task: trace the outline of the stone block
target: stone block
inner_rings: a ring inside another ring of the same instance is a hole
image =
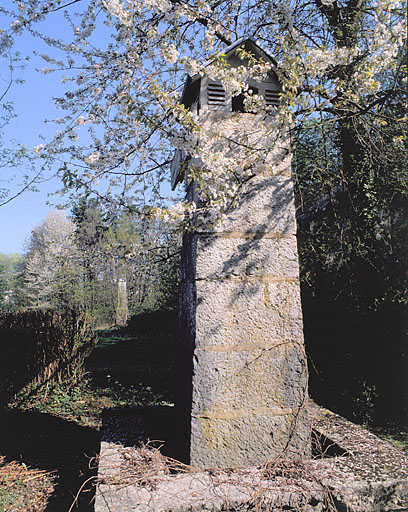
[[[271,176],[252,180],[240,196],[236,204],[227,211],[223,217],[221,222],[214,226],[213,230],[217,232],[239,231],[244,232],[264,232],[282,234],[295,234],[296,230],[294,196],[292,179],[290,177],[280,176]]]
[[[351,512],[392,512],[408,510],[408,455],[403,451],[397,449],[387,441],[379,439],[367,430],[314,405],[311,411],[312,424],[315,432],[327,439],[328,445],[340,447],[343,452],[342,456],[330,456],[327,451],[306,461],[288,461],[285,455],[266,467],[255,461],[254,466],[241,469],[209,471],[165,472],[157,469],[157,456],[149,460],[140,457],[140,448],[124,446],[117,442],[105,442],[113,433],[103,425],[95,501],[95,512],[153,512],[183,512],[200,511],[224,512],[228,510],[274,512],[294,511],[311,512],[334,509]],[[285,429],[285,419],[276,416],[275,423],[262,419],[254,418],[254,423],[265,425],[264,430],[256,433],[262,437],[261,443],[268,440],[268,428],[279,437],[281,431]],[[242,441],[244,451],[248,460],[254,456],[253,452],[246,439],[251,433],[250,423],[241,422],[240,426],[247,435]],[[198,456],[196,465],[211,467],[211,462]],[[223,456],[228,457],[221,438],[217,436]],[[241,465],[237,455],[233,452],[234,461],[237,466]],[[148,431],[151,440],[155,434]],[[307,422],[303,417],[301,425]],[[295,440],[302,440],[299,434]],[[140,479],[140,471],[145,478]]]
[[[195,341],[195,346],[199,348],[210,346],[268,347],[275,342],[298,341],[303,342],[303,328],[299,286],[298,281],[270,281],[260,278],[254,279],[243,279],[205,280],[196,282]]]
[[[281,277],[286,276],[295,278],[299,276],[297,253],[297,241],[294,235],[280,238],[268,237],[269,233],[257,233],[252,237],[245,237],[245,233],[238,232],[232,233],[226,233],[205,236],[194,235],[195,243],[196,279],[216,279],[220,277],[235,276],[277,276]]]
[[[192,414],[223,419],[231,419],[249,414],[258,415],[270,411],[271,413],[286,414],[296,409],[303,403],[307,384],[307,373],[304,357],[303,349],[301,345],[279,343],[266,349],[221,351],[215,350],[196,350],[194,355],[192,408]]]
[[[186,420],[178,431],[189,438],[189,447],[182,453],[189,453],[190,463],[201,468],[241,466],[263,463],[285,451],[291,458],[308,455],[309,425],[303,406],[307,397],[307,375],[303,341],[303,328],[300,296],[293,185],[290,177],[283,172],[273,175],[259,176],[250,180],[237,201],[224,215],[222,221],[214,226],[204,220],[196,226],[196,232],[185,235],[183,243],[181,280],[181,297],[182,315],[180,326],[181,351],[191,357],[190,371],[178,370],[183,380],[178,388],[188,390],[184,395],[184,408],[178,407],[184,417],[191,413],[190,425]],[[192,185],[188,193],[194,197],[195,191]]]
[[[294,451],[298,457],[308,455],[310,429],[299,429],[295,423],[295,416],[292,412],[284,414],[249,414],[241,417],[220,419],[216,418],[196,417],[192,423],[191,444],[191,465],[200,468],[210,468],[245,467],[252,464],[258,465],[274,459],[288,447],[287,452],[289,457]],[[303,416],[308,416],[306,410],[302,410],[298,413]],[[307,419],[302,416],[300,424],[307,424]]]

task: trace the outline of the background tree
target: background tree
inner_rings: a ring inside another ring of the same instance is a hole
[[[0,261],[0,310],[4,310],[7,298],[7,284],[5,274],[5,267],[2,261]]]
[[[21,302],[22,277],[23,263],[23,257],[19,254],[0,254],[0,285],[1,302],[2,306],[0,308],[7,311],[12,311],[17,310]]]
[[[165,306],[162,297],[166,279],[174,279],[173,275],[175,270],[173,260],[178,261],[179,235],[173,228],[161,220],[154,217],[141,218],[137,215],[125,211],[113,221],[105,236],[105,252],[111,256],[105,261],[110,263],[108,274],[116,276],[116,280],[125,279],[128,285],[129,305],[134,312],[146,309],[155,309]]]
[[[303,283],[302,288],[306,336],[311,364],[311,388],[314,396],[327,404],[336,404],[344,412],[365,421],[405,421],[407,410],[407,372],[408,364],[406,348],[407,264],[407,238],[406,154],[403,144],[393,144],[392,139],[401,140],[406,137],[406,125],[402,120],[402,95],[383,109],[384,121],[371,126],[363,119],[367,125],[355,135],[354,147],[358,147],[359,157],[353,163],[353,172],[345,175],[342,151],[336,143],[336,130],[325,129],[317,122],[306,125],[298,141],[295,157],[295,167],[297,171],[299,244]]]
[[[75,226],[62,212],[54,210],[49,213],[43,222],[37,225],[32,233],[25,256],[24,281],[24,298],[26,307],[33,309],[60,309],[66,307],[72,307],[76,304],[75,290],[78,277],[77,268],[74,264],[74,256],[75,252],[74,239]]]
[[[109,228],[106,220],[107,212],[96,199],[92,199],[81,198],[73,205],[71,218],[75,225],[75,241],[77,248],[77,262],[78,266],[81,270],[78,277],[78,295],[81,308],[92,312],[97,316],[98,320],[103,319],[109,323],[112,316],[112,297],[110,287],[106,287],[103,278],[103,270],[102,270],[104,255],[103,248],[103,239],[105,231]]]
[[[114,321],[119,281],[125,280],[128,294],[128,306],[131,313],[164,306],[169,306],[170,298],[163,300],[164,295],[169,295],[172,284],[177,291],[178,270],[173,262],[177,261],[179,238],[178,234],[161,220],[155,218],[141,217],[130,208],[123,209],[117,208],[110,211],[95,200],[81,199],[73,208],[73,220],[76,226],[75,236],[78,249],[77,261],[82,268],[81,299],[82,307],[95,312],[99,318],[108,323]],[[173,296],[174,306],[177,307],[178,298]]]

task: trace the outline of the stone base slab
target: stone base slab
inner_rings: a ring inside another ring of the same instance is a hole
[[[385,441],[381,440],[363,428],[311,403],[309,409],[312,418],[315,455],[320,450],[320,456],[311,460],[274,461],[263,466],[249,467],[244,469],[203,471],[191,469],[186,472],[167,475],[160,471],[153,475],[145,468],[146,480],[141,484],[126,478],[121,485],[121,474],[129,474],[129,461],[138,449],[102,440],[99,467],[99,483],[96,491],[95,512],[122,512],[139,511],[143,512],[232,511],[298,511],[311,512],[336,511],[359,512],[392,512],[408,510],[408,456]]]

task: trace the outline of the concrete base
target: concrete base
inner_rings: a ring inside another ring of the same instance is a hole
[[[394,448],[390,443],[381,440],[363,428],[311,403],[309,408],[313,426],[312,440],[315,456],[312,460],[273,461],[263,466],[249,467],[244,469],[205,471],[191,469],[184,473],[167,474],[163,469],[155,472],[147,466],[135,467],[134,461],[140,459],[137,448],[131,448],[106,440],[102,440],[99,467],[99,482],[96,493],[95,512],[122,512],[139,511],[143,512],[232,511],[315,511],[379,512],[408,511],[408,455]]]

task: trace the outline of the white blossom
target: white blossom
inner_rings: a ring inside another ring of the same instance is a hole
[[[368,98],[380,98],[384,71],[396,73],[400,64],[399,55],[406,39],[406,20],[400,13],[404,5],[398,0],[369,0],[355,28],[355,34],[347,44],[339,43],[322,12],[344,8],[345,2],[322,0],[323,5],[333,9],[318,9],[314,3],[281,1],[257,4],[248,1],[210,2],[206,0],[175,2],[167,0],[93,0],[80,5],[80,12],[67,8],[67,20],[73,36],[69,39],[61,29],[61,39],[42,33],[43,41],[52,47],[51,55],[42,55],[47,65],[43,72],[64,69],[67,93],[57,100],[57,106],[65,112],[56,122],[61,129],[48,144],[38,146],[33,150],[65,164],[61,167],[73,189],[89,191],[105,186],[114,202],[128,201],[139,206],[146,201],[154,202],[175,148],[183,150],[191,157],[191,173],[211,203],[224,207],[239,194],[240,180],[251,179],[252,174],[267,172],[265,163],[287,118],[292,115],[300,122],[317,113],[342,107],[357,115],[364,109]],[[261,146],[251,139],[242,141],[247,150],[238,158],[230,151],[221,150],[227,139],[228,131],[221,121],[211,131],[203,122],[203,109],[197,116],[178,102],[187,74],[221,81],[228,97],[244,92],[246,109],[258,114],[266,135]],[[15,35],[23,26],[34,32],[42,27],[36,24],[60,5],[60,0],[20,0],[11,19],[11,29],[0,34],[0,49],[5,56]],[[229,42],[234,42],[239,34],[256,33],[266,51],[280,62],[276,70],[263,60],[241,65],[236,61],[231,68],[222,53]],[[282,104],[278,109],[266,108],[262,96],[249,94],[248,80],[264,81],[270,72],[277,73],[282,86]],[[188,204],[173,209],[159,204],[157,212],[168,219],[182,217],[188,210]],[[267,116],[268,124],[263,124],[262,116]]]
[[[42,153],[42,149],[44,148],[44,144],[40,144],[36,146],[33,149],[34,152],[39,155]]]
[[[179,54],[174,44],[171,43],[161,49],[161,54],[166,61],[171,64],[172,64],[176,63],[179,57]]]
[[[86,157],[87,164],[88,163],[92,165],[96,163],[99,159],[100,157],[100,153],[96,151]]]

